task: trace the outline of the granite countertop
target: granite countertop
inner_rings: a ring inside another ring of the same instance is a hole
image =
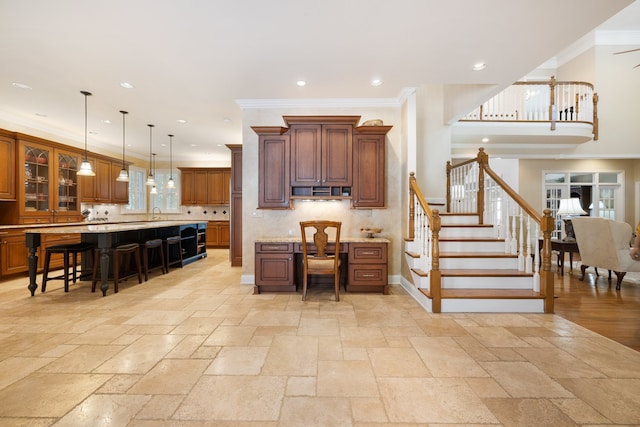
[[[340,236],[340,243],[390,243],[390,240],[386,238],[376,237],[371,238],[363,237],[356,237]],[[255,240],[256,243],[301,243],[301,237],[288,236],[286,237],[260,238]]]
[[[41,226],[35,227],[32,225],[26,228],[25,232],[49,234],[88,233],[97,233],[112,232],[127,231],[143,229],[150,229],[176,226],[199,223],[204,223],[208,222],[195,220],[192,221],[180,220],[178,221],[140,221],[112,223],[99,223],[87,222],[77,223],[55,224],[57,226]]]

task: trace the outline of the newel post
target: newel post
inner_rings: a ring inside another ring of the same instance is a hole
[[[549,84],[550,90],[550,94],[549,115],[549,120],[552,121],[554,120],[554,116],[553,112],[555,104],[555,93],[556,81],[555,76],[551,76]]]
[[[545,209],[543,212],[543,216],[541,222],[541,231],[543,236],[542,257],[541,283],[540,290],[541,295],[544,296],[544,313],[554,313],[554,274],[551,270],[551,236],[554,229],[554,220],[549,209]]]
[[[451,175],[452,165],[450,160],[448,160],[446,164],[446,212],[451,212]]]
[[[439,210],[435,209],[432,213],[433,213],[431,228],[431,251],[432,255],[431,264],[431,269],[429,273],[430,283],[430,291],[432,298],[432,313],[441,313],[441,272],[439,268],[439,233],[441,229],[441,218],[439,215]]]
[[[480,147],[477,158],[478,166],[479,166],[478,179],[477,209],[479,224],[484,224],[484,215],[485,193],[485,184],[484,173],[489,161],[488,156],[485,152],[483,147]]]
[[[409,225],[408,223],[409,229],[409,238],[414,240],[415,235],[415,231],[414,227],[415,221],[415,195],[414,186],[416,182],[415,172],[410,172],[409,183]]]
[[[598,110],[597,108],[599,97],[597,93],[593,93],[593,129],[594,141],[598,141]]]

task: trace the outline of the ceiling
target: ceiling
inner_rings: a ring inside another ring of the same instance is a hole
[[[126,118],[127,158],[149,158],[149,123],[153,124],[153,146],[159,160],[169,158],[168,133],[174,134],[173,156],[175,163],[217,163],[227,161],[230,153],[224,144],[242,144],[242,112],[238,100],[295,100],[322,101],[324,105],[335,99],[399,99],[404,88],[430,84],[466,84],[509,85],[562,51],[629,4],[631,0],[539,0],[534,4],[520,0],[325,0],[321,1],[301,0],[116,0],[102,1],[70,0],[0,0],[0,127],[50,139],[80,147],[84,147],[84,100],[81,89],[94,93],[88,100],[88,150],[119,154],[122,149],[122,109],[129,112]],[[606,25],[608,30],[640,30],[639,0]],[[472,66],[480,61],[488,64],[484,71],[472,71]],[[372,79],[383,80],[380,86],[371,86]],[[298,79],[308,82],[304,88],[296,85]],[[123,81],[133,85],[132,90],[121,87]],[[13,83],[30,86],[24,90]]]

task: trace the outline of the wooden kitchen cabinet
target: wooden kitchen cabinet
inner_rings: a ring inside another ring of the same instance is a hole
[[[276,243],[256,242],[255,247],[255,280],[254,295],[262,291],[295,291],[296,289],[294,274],[294,264],[293,243],[286,243],[282,242]]]
[[[0,275],[3,276],[28,271],[28,259],[29,253],[27,248],[25,235],[22,230],[16,231],[4,231],[0,230]]]
[[[15,168],[16,164],[15,150],[16,143],[15,138],[10,136],[0,135],[0,158],[4,160],[2,170],[0,173],[0,201],[16,201],[16,172]]]
[[[111,203],[118,204],[129,204],[128,194],[129,184],[128,182],[118,181],[116,179],[119,175],[122,168],[122,162],[111,161],[111,176],[112,180],[111,185]],[[128,166],[125,162],[125,168],[128,168]]]
[[[111,203],[111,196],[112,180],[114,181],[117,176],[112,178],[112,163],[110,160],[93,157],[89,157],[88,159],[96,176],[80,176],[79,178],[81,193],[81,201],[87,203]]]
[[[228,248],[230,245],[230,226],[229,221],[215,220],[217,221],[209,221],[207,228],[207,242],[206,240],[207,247],[222,248]]]
[[[358,128],[354,136],[353,149],[353,174],[352,207],[357,208],[383,208],[385,204],[385,152],[386,134],[392,126],[364,126]]]
[[[231,173],[230,168],[179,168],[181,171],[181,201],[182,205],[228,205],[230,202],[230,195],[229,190]]]
[[[290,136],[282,134],[284,128],[276,127],[252,127],[259,134],[258,197],[258,208],[281,209],[291,209],[290,188]]]
[[[358,291],[382,290],[383,294],[388,294],[388,282],[387,263],[388,259],[387,248],[387,243],[361,243],[357,242],[349,244],[348,267],[348,280],[347,291],[360,292]]]
[[[353,126],[349,124],[297,124],[290,127],[291,138],[291,187],[299,186],[308,187],[318,186],[333,187],[339,186],[348,187],[352,185],[352,140]]]

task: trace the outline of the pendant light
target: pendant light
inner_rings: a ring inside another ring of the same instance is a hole
[[[87,91],[81,91],[80,93],[84,95],[85,103],[85,125],[84,136],[85,148],[84,159],[81,164],[79,171],[78,170],[77,175],[84,176],[96,176],[93,170],[91,164],[88,160],[87,139],[87,97],[93,95]]]
[[[129,176],[125,164],[125,117],[128,112],[120,110],[123,118],[123,124],[122,131],[123,129],[122,146],[122,167],[120,171],[119,175],[116,179],[116,181],[123,182],[129,182]]]
[[[167,188],[173,188],[175,187],[175,183],[172,177],[172,139],[174,135],[170,134],[169,133],[170,143],[170,176],[168,181],[167,182]]]
[[[155,180],[151,189],[150,194],[158,194],[158,192],[156,187]],[[155,173],[155,159],[156,153],[154,153],[152,154],[153,158],[152,164],[153,166],[153,173]]]
[[[155,185],[155,181],[153,173],[154,173],[152,167],[152,130],[154,126],[153,124],[148,124],[150,133],[148,134],[150,135],[149,142],[150,149],[149,166],[149,172],[147,180],[145,184],[148,186],[152,186]]]

